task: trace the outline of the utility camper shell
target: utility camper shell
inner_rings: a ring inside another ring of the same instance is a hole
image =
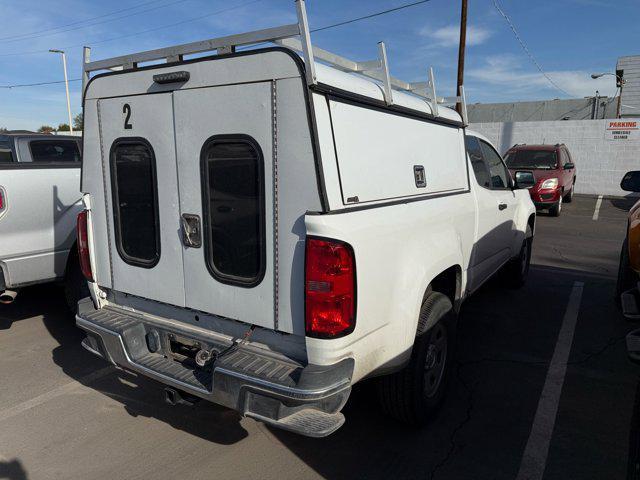
[[[93,296],[80,303],[77,324],[87,332],[84,347],[115,364],[166,383],[167,401],[175,403],[187,395],[208,399],[273,425],[312,436],[326,436],[345,422],[341,410],[354,382],[366,377],[396,371],[410,360],[421,306],[434,278],[447,283],[452,303],[459,305],[467,289],[467,272],[476,229],[476,207],[465,149],[464,119],[437,98],[432,71],[424,84],[408,84],[390,76],[383,43],[378,61],[353,62],[310,45],[303,0],[298,0],[298,24],[94,62],[85,49],[84,88],[84,159],[82,181],[86,211],[79,220],[80,250]],[[501,255],[502,263],[520,252],[530,212],[524,209]],[[338,261],[327,280],[309,258],[318,258],[321,266]],[[278,46],[239,51],[239,46],[274,41]],[[217,55],[187,59],[183,56],[216,49]],[[113,70],[90,77],[90,71]],[[464,95],[451,100],[465,105]],[[162,58],[166,63],[142,66]]]

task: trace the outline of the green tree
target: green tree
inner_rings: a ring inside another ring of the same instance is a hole
[[[4,127],[0,127],[0,133],[4,133],[8,131],[8,129]]]
[[[70,127],[69,125],[65,123],[60,123],[62,124],[59,124],[56,130],[59,132],[62,131],[70,131]]]
[[[37,131],[40,133],[50,133],[56,130],[52,127],[48,125],[42,125]]]
[[[74,130],[82,131],[83,129],[83,113],[78,113],[73,119],[73,126]]]

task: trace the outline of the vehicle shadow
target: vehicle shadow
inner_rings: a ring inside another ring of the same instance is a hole
[[[49,297],[54,292],[59,294],[60,290],[54,285],[39,285],[31,287],[25,288],[21,290],[12,304],[8,305],[0,305],[0,330],[8,330],[16,322],[28,319],[41,314],[44,309],[44,303],[38,300],[43,297]]]
[[[402,424],[385,416],[377,406],[375,379],[356,385],[344,411],[347,420],[344,426],[328,438],[310,439],[274,429],[270,430],[280,441],[322,477],[329,478],[512,479],[516,477],[527,440],[569,295],[574,282],[584,280],[585,272],[557,268],[532,266],[529,281],[521,290],[505,290],[505,279],[498,276],[486,284],[464,304],[459,318],[456,360],[443,404],[428,424],[421,428]],[[599,337],[597,342],[576,346],[573,354],[581,360],[601,346]],[[602,286],[606,294],[614,285],[610,278],[595,274],[590,281]]]
[[[480,360],[501,350],[505,355],[527,360],[538,361],[551,355],[552,343],[548,341],[540,351],[523,355],[517,343],[505,349],[506,339],[500,338],[519,328],[523,334],[532,333],[521,326],[514,325],[508,312],[516,310],[527,295],[522,291],[516,291],[506,300],[500,293],[503,288],[503,279],[498,277],[486,283],[464,306],[459,317],[456,360],[453,366],[444,403],[423,428],[403,424],[384,415],[377,404],[375,378],[356,385],[344,410],[347,420],[344,426],[328,438],[310,439],[272,429],[272,433],[308,465],[325,478],[356,478],[379,479],[395,478],[422,479],[439,478],[445,468],[447,473],[441,478],[514,478],[528,431],[525,420],[533,416],[538,396],[531,393],[544,378],[544,368],[539,365],[524,365],[518,369],[505,369],[503,365],[493,366]],[[531,381],[525,385],[530,391],[524,392],[517,385],[517,376],[530,375]],[[485,427],[478,430],[468,428],[473,418]],[[502,399],[493,406],[489,399],[495,396]],[[491,304],[499,299],[500,309],[491,308]],[[500,466],[496,468],[495,456],[501,457]],[[514,421],[505,421],[510,414]]]
[[[28,478],[27,473],[19,459],[14,459],[9,461],[0,461],[0,480],[27,480]]]
[[[225,445],[237,443],[248,435],[246,431],[240,424],[241,416],[236,412],[208,402],[200,402],[192,407],[180,406],[172,407],[163,403],[163,386],[153,380],[114,368],[97,378],[94,373],[109,366],[107,362],[82,349],[81,342],[84,337],[83,331],[76,327],[73,314],[67,308],[63,297],[58,290],[50,287],[42,287],[37,296],[25,291],[25,303],[29,299],[30,309],[43,315],[43,322],[49,333],[59,344],[52,351],[52,361],[61,368],[66,375],[86,386],[121,403],[128,415],[155,418],[177,429],[212,442]]]
[[[624,197],[620,197],[610,198],[606,199],[612,206],[616,208],[625,212],[628,212],[633,206],[640,198],[637,194],[629,194]]]

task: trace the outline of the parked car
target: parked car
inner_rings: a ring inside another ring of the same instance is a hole
[[[640,272],[640,201],[637,201],[629,211],[626,236],[621,249],[616,290],[616,299],[620,304],[626,318],[633,319],[640,319],[638,283]],[[626,173],[621,182],[620,186],[622,190],[630,192],[640,193],[640,171],[631,171]]]
[[[64,282],[67,301],[74,310],[80,297],[89,295],[86,282],[80,271],[76,246],[76,218],[82,207],[80,188],[81,139],[73,136],[58,136],[26,132],[0,133],[0,243],[0,303],[11,303],[21,287],[44,282],[59,281]]]
[[[464,299],[504,266],[508,280],[516,288],[526,280],[535,228],[535,209],[526,190],[517,190],[497,150],[481,135],[466,131],[457,112],[396,90],[389,105],[377,83],[316,62],[314,78],[293,49],[273,47],[118,71],[92,77],[84,95],[85,145],[82,185],[86,210],[79,215],[80,253],[93,297],[80,302],[76,323],[88,333],[83,346],[107,361],[164,383],[166,399],[171,405],[200,396],[271,425],[309,436],[326,436],[344,424],[342,409],[355,383],[377,375],[381,405],[391,415],[407,423],[422,424],[442,400],[452,364],[457,313]],[[117,67],[119,59],[97,61],[106,68]]]
[[[568,149],[564,144],[546,145],[536,145],[516,144],[505,153],[505,161],[513,176],[516,170],[529,170],[533,172],[536,182],[530,190],[531,197],[537,209],[547,209],[552,216],[559,216],[562,209],[563,202],[571,202],[573,197],[577,173],[575,164]]]

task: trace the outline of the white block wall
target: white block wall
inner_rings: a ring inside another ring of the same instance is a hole
[[[538,144],[542,143],[549,144],[562,143],[566,144],[577,166],[577,174],[576,193],[621,196],[629,194],[619,188],[620,181],[625,173],[630,170],[640,170],[640,134],[633,140],[606,140],[605,135],[605,125],[609,120],[570,120],[562,121],[511,122],[499,123],[473,123],[468,128],[479,132],[489,138],[503,155],[514,143]],[[624,121],[637,120],[625,118]]]

